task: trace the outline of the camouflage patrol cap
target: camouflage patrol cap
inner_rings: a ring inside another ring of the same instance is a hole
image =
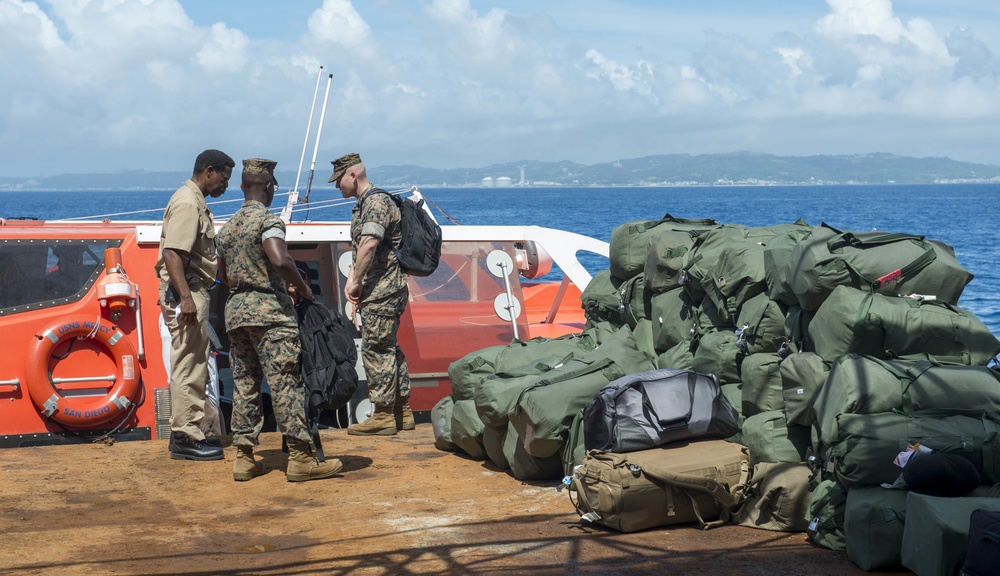
[[[274,171],[276,167],[277,163],[276,161],[258,158],[252,158],[243,160],[243,172],[249,174],[269,174],[272,176],[272,180],[277,184],[277,180],[274,176]]]
[[[346,172],[349,168],[362,163],[359,153],[353,152],[344,155],[331,162],[334,166],[334,170],[328,182],[333,183],[339,180]]]
[[[243,159],[243,172],[253,174],[273,174],[275,168],[278,162],[259,158]]]

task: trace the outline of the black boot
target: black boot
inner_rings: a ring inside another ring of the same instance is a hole
[[[204,443],[210,446],[218,447],[222,447],[222,439],[218,437],[206,437]],[[174,437],[174,433],[172,432],[169,439],[169,448],[172,452],[174,447],[175,442]]]
[[[223,451],[221,447],[210,445],[204,441],[196,440],[183,433],[172,433],[169,447],[170,453],[172,459],[182,459],[203,461],[208,460],[218,460],[223,458]]]

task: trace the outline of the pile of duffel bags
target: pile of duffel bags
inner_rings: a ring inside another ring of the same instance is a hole
[[[609,269],[597,273],[580,297],[588,322],[584,332],[555,339],[538,339],[479,350],[451,364],[452,393],[431,412],[437,447],[488,460],[522,480],[565,479],[583,519],[625,531],[690,521],[708,527],[727,521],[771,530],[806,531],[816,544],[844,551],[862,568],[873,570],[902,564],[919,573],[937,573],[924,566],[945,563],[942,553],[930,560],[906,558],[909,549],[927,556],[928,546],[906,545],[904,533],[912,530],[914,539],[938,538],[928,529],[904,522],[908,505],[965,517],[966,532],[972,510],[1000,510],[1000,452],[1000,372],[990,364],[1000,351],[1000,342],[976,316],[956,305],[971,277],[947,244],[906,233],[854,232],[804,222],[757,228],[666,215],[659,220],[628,222],[612,230]],[[959,460],[978,481],[967,492],[937,490],[954,478],[940,477],[949,466],[926,464],[943,454]],[[903,482],[897,456],[916,449],[927,481]],[[935,507],[920,499],[949,498],[947,505]]]

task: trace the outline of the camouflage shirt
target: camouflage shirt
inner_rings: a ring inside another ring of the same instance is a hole
[[[360,193],[357,203],[352,211],[351,230],[353,260],[357,259],[357,248],[363,236],[373,236],[380,239],[373,260],[362,283],[361,303],[370,312],[397,315],[402,313],[408,296],[407,287],[407,276],[401,269],[396,259],[394,249],[401,241],[400,210],[388,194],[373,191],[380,190],[371,185]]]
[[[263,248],[263,238],[276,237],[284,238],[285,226],[278,216],[268,211],[264,205],[256,201],[246,201],[241,208],[220,230],[216,240],[220,257],[225,261],[230,291],[225,308],[226,332],[245,326],[298,326],[292,301],[287,292],[285,283],[268,259]]]

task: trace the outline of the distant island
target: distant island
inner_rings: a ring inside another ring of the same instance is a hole
[[[580,187],[635,186],[815,185],[846,184],[911,184],[1000,183],[1000,166],[955,161],[947,158],[913,158],[884,153],[849,155],[779,156],[746,152],[694,155],[684,154],[658,155],[587,165],[567,161],[555,162],[522,161],[476,168],[440,169],[408,165],[369,166],[369,177],[381,187],[447,187],[572,186]],[[91,174],[66,174],[42,178],[22,178],[0,177],[0,191],[91,190],[163,190],[175,188],[189,176],[189,172],[132,170],[111,173]],[[314,189],[330,189],[325,170],[314,179]],[[278,172],[278,180],[290,187],[297,175],[293,172]],[[305,189],[303,174],[299,190]]]

